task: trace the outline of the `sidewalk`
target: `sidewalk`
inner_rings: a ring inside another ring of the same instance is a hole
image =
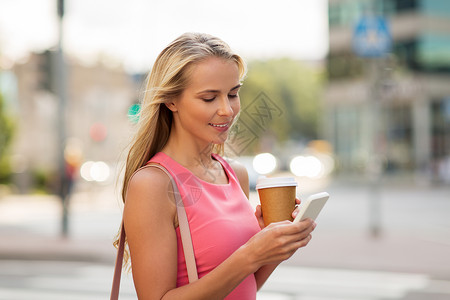
[[[50,260],[98,262],[108,264],[113,264],[115,259],[116,251],[112,244],[115,235],[120,225],[121,213],[118,205],[108,190],[94,195],[86,193],[80,193],[73,196],[71,201],[69,217],[69,234],[65,238],[61,233],[61,204],[57,197],[50,195],[10,195],[0,200],[0,249],[0,259],[19,260]]]

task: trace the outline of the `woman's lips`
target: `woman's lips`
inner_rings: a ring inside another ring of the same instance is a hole
[[[219,124],[209,123],[209,125],[216,129],[220,131],[226,131],[229,127],[229,123],[223,123]]]

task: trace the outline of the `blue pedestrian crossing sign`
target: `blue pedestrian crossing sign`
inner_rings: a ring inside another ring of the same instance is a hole
[[[353,41],[353,49],[356,54],[363,57],[380,57],[390,51],[392,44],[392,40],[388,24],[384,17],[376,16],[366,16],[361,18],[354,28]]]

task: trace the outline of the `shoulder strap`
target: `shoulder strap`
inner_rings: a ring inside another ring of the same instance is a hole
[[[121,226],[121,230],[119,240],[118,252],[117,253],[115,264],[114,274],[112,286],[110,298],[110,300],[117,300],[119,296],[119,292],[121,276],[122,267],[124,250],[125,234],[124,225],[122,220]]]
[[[156,167],[160,169],[167,174],[171,181],[176,205],[180,231],[183,249],[185,257],[189,281],[191,283],[198,280],[198,276],[195,258],[191,235],[190,232],[189,224],[183,201],[182,202],[181,196],[175,181],[171,175],[164,167],[159,164],[153,163],[147,166],[152,166]]]
[[[198,276],[195,258],[189,226],[187,217],[183,202],[174,179],[168,171],[162,166],[156,163],[152,163],[140,168],[152,167],[156,167],[163,171],[170,179],[171,181],[176,206],[183,249],[184,252],[189,282],[191,283],[198,280]],[[113,280],[110,299],[114,300],[118,299],[119,293],[121,275],[126,234],[123,221],[122,219],[118,250],[115,263],[115,267]]]

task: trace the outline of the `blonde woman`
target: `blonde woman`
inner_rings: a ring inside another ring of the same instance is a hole
[[[240,109],[239,91],[245,72],[245,63],[222,40],[206,34],[188,33],[179,37],[161,52],[149,74],[139,122],[139,127],[128,155],[123,185],[124,223],[131,260],[133,279],[139,299],[255,299],[257,290],[262,286],[278,264],[292,256],[298,249],[307,245],[316,224],[310,220],[294,224],[289,221],[274,223],[264,228],[260,206],[254,212],[248,201],[249,183],[247,172],[244,167],[236,163],[229,163],[220,156],[230,128]],[[176,205],[168,191],[170,180],[166,174],[157,168],[140,168],[149,162],[158,163],[167,169],[175,179],[184,203],[191,233],[199,279],[189,284],[180,241]]]

